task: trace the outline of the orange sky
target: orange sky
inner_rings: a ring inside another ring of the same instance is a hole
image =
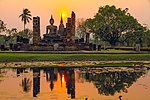
[[[49,21],[51,14],[52,14],[55,20],[55,24],[58,25],[60,20],[60,14],[62,10],[66,10],[64,11],[67,12],[68,17],[70,15],[71,11],[74,11],[76,14],[77,18],[86,18],[93,17],[96,12],[97,12],[99,7],[101,6],[110,5],[115,5],[116,7],[125,8],[129,8],[129,11],[131,14],[132,15],[138,19],[141,24],[147,24],[150,28],[150,0],[141,0],[143,1],[137,0],[0,0],[0,19],[7,23],[7,27],[10,28],[16,27],[18,30],[22,30],[23,28],[23,24],[18,16],[21,14],[23,8],[28,8],[31,12],[33,17],[34,16],[40,16],[41,18],[41,34],[45,34],[45,28],[48,23],[49,25]],[[32,22],[26,26],[30,28],[31,30],[32,28]]]

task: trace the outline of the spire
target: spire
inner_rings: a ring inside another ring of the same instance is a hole
[[[61,13],[61,18],[59,28],[59,32],[60,30],[62,34],[64,31],[64,27],[62,14]]]
[[[61,12],[61,17],[60,24],[63,24],[63,19],[62,14]]]
[[[63,22],[63,18],[61,13],[61,15],[60,26],[60,27],[64,27]]]

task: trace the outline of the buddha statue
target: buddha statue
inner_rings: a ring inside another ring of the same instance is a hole
[[[51,43],[56,43],[64,41],[60,38],[60,37],[58,33],[57,26],[54,25],[54,20],[52,16],[51,17],[49,23],[50,21],[50,26],[49,24],[46,28],[46,34],[42,35],[44,36],[43,40],[46,42]]]
[[[50,23],[51,24],[46,27],[46,34],[50,34],[53,35],[57,34],[57,26],[54,25],[54,20],[52,16],[51,15]]]

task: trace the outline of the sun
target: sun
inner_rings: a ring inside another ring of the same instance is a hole
[[[66,19],[68,16],[68,10],[64,9],[60,10],[60,13],[59,14],[63,17],[61,18]]]
[[[61,15],[63,18],[66,18],[66,13],[63,12]]]
[[[62,17],[64,23],[68,22],[67,21],[68,16],[69,18],[69,11],[68,13],[69,10],[65,8],[61,8],[63,9],[60,9],[58,15],[59,13],[60,19]]]

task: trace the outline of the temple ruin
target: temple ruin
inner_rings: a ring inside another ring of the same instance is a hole
[[[75,28],[76,16],[74,12],[72,10],[71,17],[67,18],[66,28],[63,22],[63,20],[62,15],[60,19],[60,24],[58,28],[54,23],[55,22],[53,17],[51,14],[51,17],[49,21],[49,25],[46,26],[46,32],[43,36],[43,38],[41,38],[40,33],[40,17],[33,17],[33,43],[31,44],[25,44],[23,43],[18,45],[19,49],[22,50],[42,51],[63,51],[82,50],[84,49],[89,50],[89,35],[87,35],[85,41],[83,40],[85,39],[75,39]]]

